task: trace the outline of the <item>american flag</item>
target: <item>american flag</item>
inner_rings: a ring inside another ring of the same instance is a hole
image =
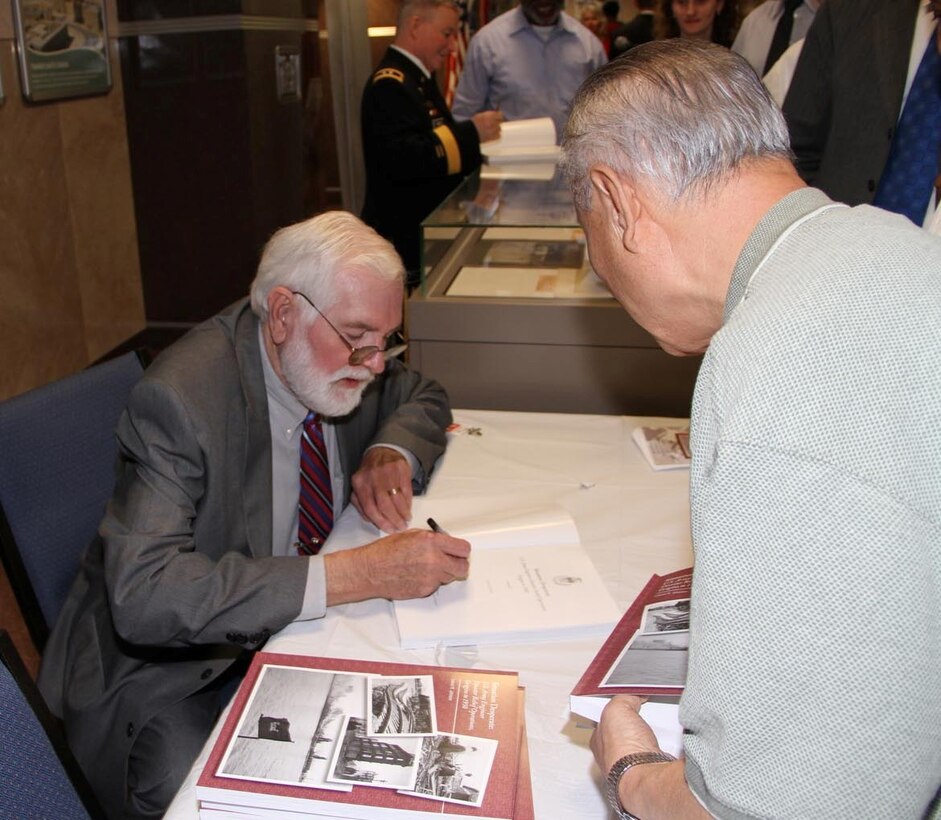
[[[463,69],[468,44],[472,33],[471,26],[475,15],[481,15],[480,20],[484,19],[486,0],[459,0],[461,15],[455,51],[449,55],[445,65],[444,87],[445,91],[445,101],[449,108],[453,105],[454,98],[459,78]]]

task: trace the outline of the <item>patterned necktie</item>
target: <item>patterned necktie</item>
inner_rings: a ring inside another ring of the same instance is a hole
[[[318,415],[310,411],[304,421],[300,445],[300,483],[297,551],[303,555],[312,555],[318,552],[333,527],[333,498],[326,450],[321,423]]]
[[[781,16],[778,21],[771,41],[762,76],[770,70],[790,44],[795,11],[801,6],[804,0],[784,0]]]
[[[888,158],[873,203],[879,207],[905,215],[917,225],[923,222],[938,171],[939,150],[941,146],[941,66],[936,37],[932,36],[916,73],[893,138]]]

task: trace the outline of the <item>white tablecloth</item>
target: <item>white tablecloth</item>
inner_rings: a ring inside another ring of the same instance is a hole
[[[475,495],[508,508],[558,503],[572,514],[581,539],[621,609],[625,610],[653,573],[662,574],[691,565],[687,470],[652,472],[629,436],[634,427],[656,419],[629,417],[458,410],[453,413],[461,429],[449,435],[450,442],[428,490],[428,499]],[[578,726],[568,711],[568,695],[604,638],[521,645],[440,648],[436,650],[406,651],[398,648],[391,603],[379,600],[334,607],[323,620],[293,623],[271,639],[265,647],[267,651],[389,661],[515,670],[526,689],[526,713],[536,816],[540,820],[603,818],[608,816],[598,773],[588,746],[590,730]],[[349,508],[338,522],[327,548],[331,550],[375,539],[377,532]],[[214,733],[165,817],[180,820],[198,816],[193,787],[215,737]]]

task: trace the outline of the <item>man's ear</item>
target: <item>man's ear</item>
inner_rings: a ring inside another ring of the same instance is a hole
[[[589,177],[592,194],[592,209],[600,208],[602,216],[608,223],[624,248],[630,252],[636,251],[638,239],[637,224],[642,211],[641,204],[637,197],[637,193],[632,185],[620,175],[607,166],[600,165],[590,168]]]
[[[282,286],[277,286],[268,293],[267,301],[268,311],[267,328],[272,341],[277,345],[282,344],[287,338],[289,326],[294,319],[295,307],[293,296],[290,290]]]
[[[409,17],[405,23],[405,28],[409,39],[413,42],[419,37],[419,29],[424,21],[422,16],[418,14],[414,14]]]

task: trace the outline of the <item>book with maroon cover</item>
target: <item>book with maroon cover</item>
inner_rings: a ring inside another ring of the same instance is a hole
[[[608,699],[616,694],[633,694],[664,701],[677,700],[682,693],[685,677],[689,622],[689,602],[692,577],[692,567],[665,575],[654,575],[621,618],[572,691],[570,697],[570,710],[577,715],[597,721]]]
[[[535,820],[535,812],[527,737],[524,717],[521,728],[521,737],[520,758],[517,782],[517,793],[514,820]],[[521,711],[523,707],[524,692],[520,689],[520,699]]]
[[[436,815],[515,820],[523,736],[523,697],[516,673],[292,655],[262,652],[255,655],[196,785],[196,796],[208,817],[236,810],[350,818],[426,818]],[[356,712],[379,710],[365,702],[367,690],[376,705],[379,675],[396,681],[427,681],[425,695],[392,696],[393,712],[405,713],[412,723],[408,730],[391,729],[388,735],[365,737],[360,725],[354,733],[353,723],[372,725],[375,718]],[[408,734],[432,735],[442,739],[447,755],[438,751],[433,776],[426,770],[426,781],[448,783],[447,802],[399,790],[421,791],[422,779],[386,786],[385,772],[405,773],[409,749],[420,771],[428,756],[414,750],[430,738]],[[350,773],[348,783],[327,782],[338,772],[352,772],[362,758],[376,771]],[[434,721],[414,719],[421,701],[434,712]],[[481,762],[481,754],[490,754],[490,760]],[[474,762],[461,769],[464,759]]]

